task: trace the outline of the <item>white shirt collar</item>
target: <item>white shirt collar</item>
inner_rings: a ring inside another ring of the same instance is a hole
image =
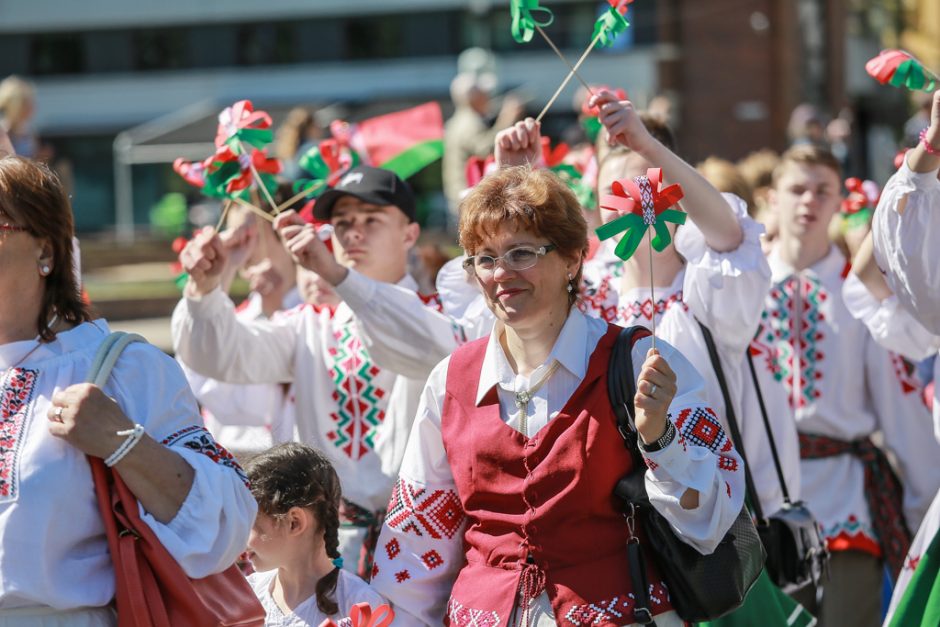
[[[568,317],[547,359],[537,370],[547,367],[556,361],[573,376],[580,380],[585,377],[590,356],[593,351],[593,346],[586,350],[588,333],[587,322],[584,315],[576,307],[572,307]],[[502,322],[497,321],[490,335],[483,360],[475,404],[480,405],[489,392],[498,385],[508,390],[515,391],[516,374],[511,367],[500,342],[500,338],[505,331],[505,327]]]
[[[808,268],[819,276],[828,276],[834,274],[840,274],[844,268],[846,260],[839,249],[833,245],[830,249],[827,255]],[[768,262],[770,266],[772,274],[772,282],[777,283],[797,273],[794,268],[780,257],[778,250],[779,249],[775,247],[768,256]]]

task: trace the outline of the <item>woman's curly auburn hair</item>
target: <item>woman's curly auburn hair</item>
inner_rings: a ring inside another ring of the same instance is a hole
[[[74,220],[69,200],[59,179],[46,165],[23,157],[7,156],[0,159],[0,211],[18,224],[26,228],[28,233],[38,240],[43,240],[50,246],[52,253],[51,271],[45,278],[44,294],[37,323],[40,337],[43,341],[52,341],[55,337],[51,322],[57,316],[60,321],[77,324],[91,320],[92,316],[87,305],[83,300],[74,269],[76,261],[73,257]]]
[[[275,519],[283,517],[290,509],[297,507],[310,510],[323,533],[326,553],[332,559],[340,558],[338,533],[340,521],[339,516],[341,489],[339,478],[330,462],[323,454],[309,446],[294,442],[289,442],[275,446],[249,460],[246,466],[252,493],[258,503],[259,511]],[[317,582],[316,588],[317,606],[325,614],[334,616],[338,611],[335,593],[341,568],[337,567]]]
[[[535,169],[529,166],[514,166],[500,169],[486,177],[472,189],[460,204],[459,243],[468,255],[474,255],[485,239],[494,235],[507,226],[544,237],[555,246],[560,256],[583,261],[588,250],[587,225],[575,195],[554,173],[545,169]],[[583,267],[583,262],[570,282],[573,288],[569,295],[569,304],[574,304],[578,297]]]

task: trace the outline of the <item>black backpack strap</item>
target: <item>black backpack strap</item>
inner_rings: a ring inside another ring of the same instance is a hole
[[[702,322],[696,319],[704,338],[713,370],[718,380],[724,402],[727,421],[733,443],[742,459],[744,466],[747,495],[754,512],[759,522],[765,520],[747,460],[732,401],[718,352],[711,332]]]
[[[753,356],[748,347],[747,354],[747,358],[751,376],[758,401],[767,437],[771,447],[772,456],[785,503],[791,504],[791,500],[789,494],[778,452],[762,392],[753,361]]]
[[[636,341],[652,334],[643,326],[632,326],[621,330],[614,344],[608,368],[608,393],[617,422],[617,427],[626,447],[634,457],[634,462],[639,462],[644,468],[637,440],[638,436],[634,419],[634,398],[637,391],[632,358],[632,348]]]
[[[638,433],[635,426],[634,415],[634,399],[636,387],[632,356],[632,349],[636,341],[651,334],[649,330],[640,326],[632,326],[621,330],[614,344],[608,366],[608,394],[617,422],[617,427],[626,447],[633,459],[633,468],[628,477],[637,479],[637,486],[642,486],[646,465],[638,446]],[[645,573],[645,562],[641,546],[634,536],[627,545],[627,559],[634,592],[634,622],[655,627],[656,624],[652,617]],[[635,513],[634,505],[627,506]],[[627,518],[627,524],[630,524],[631,513]]]

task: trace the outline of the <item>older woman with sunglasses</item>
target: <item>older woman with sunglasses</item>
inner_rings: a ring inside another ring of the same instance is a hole
[[[613,486],[632,466],[617,428],[605,385],[611,351],[621,328],[584,315],[575,306],[587,242],[587,227],[575,197],[553,173],[521,166],[505,168],[482,180],[461,205],[460,241],[468,256],[464,265],[497,321],[490,335],[464,345],[434,369],[425,389],[377,550],[372,585],[396,605],[396,626],[448,623],[452,625],[633,625],[632,580],[626,559],[627,525],[614,507]],[[743,482],[739,458],[703,399],[701,377],[683,356],[666,343],[643,338],[633,346],[636,419],[646,463],[646,483],[651,500],[686,542],[705,554],[713,550],[742,508]],[[660,627],[683,624],[672,610],[661,578],[650,570],[651,607]]]
[[[244,548],[257,509],[240,468],[202,427],[196,403],[177,364],[150,344],[133,344],[124,351],[103,389],[84,383],[97,350],[110,331],[104,321],[93,321],[77,287],[72,250],[73,220],[68,200],[59,181],[45,166],[20,157],[0,157],[0,573],[0,627],[108,626],[117,624],[110,604],[115,592],[115,574],[93,485],[88,456],[101,458],[121,477],[139,501],[142,517],[189,576],[202,577],[230,566]]]

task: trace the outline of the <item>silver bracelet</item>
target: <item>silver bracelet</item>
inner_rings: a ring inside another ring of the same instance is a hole
[[[115,435],[127,437],[122,443],[104,462],[107,467],[112,467],[123,459],[139,442],[145,434],[145,428],[140,424],[135,424],[132,429],[118,431]]]

